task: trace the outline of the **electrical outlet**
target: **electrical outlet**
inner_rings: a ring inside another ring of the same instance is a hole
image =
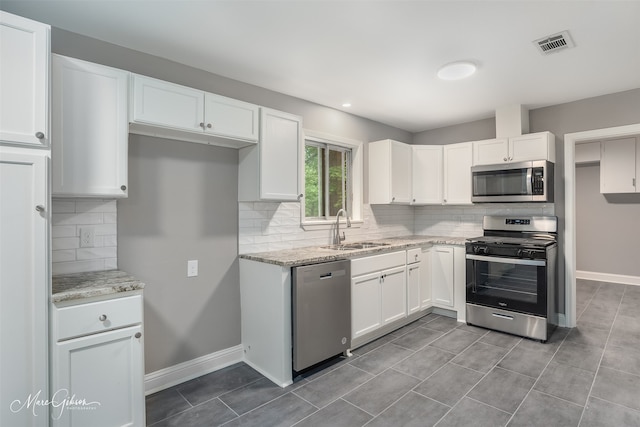
[[[80,229],[80,247],[95,247],[95,229],[92,227],[85,227]]]
[[[187,267],[187,277],[194,277],[198,276],[198,260],[188,260]]]

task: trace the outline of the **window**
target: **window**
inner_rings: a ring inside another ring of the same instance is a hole
[[[301,204],[303,225],[320,225],[333,222],[338,211],[344,208],[348,213],[350,218],[356,221],[361,220],[362,204],[362,161],[361,150],[362,144],[358,141],[354,141],[320,134],[316,132],[305,131],[304,168],[304,197]]]
[[[308,140],[305,145],[305,217],[309,219],[325,219],[336,215],[341,208],[350,211],[350,193],[351,149],[339,147]]]

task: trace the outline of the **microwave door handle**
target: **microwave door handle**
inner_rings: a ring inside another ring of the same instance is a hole
[[[533,193],[533,182],[532,184],[533,176],[533,168],[529,167],[528,169],[527,167],[527,176],[526,180],[527,184],[527,195],[532,195]]]

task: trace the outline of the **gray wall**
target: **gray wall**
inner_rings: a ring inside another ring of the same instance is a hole
[[[148,373],[241,344],[238,254],[238,214],[237,191],[238,154],[236,150],[134,135],[129,136],[129,198],[118,201],[118,266],[148,283],[145,289],[145,369]],[[138,73],[300,115],[305,128],[367,142],[387,138],[411,142],[411,133],[305,101],[222,77],[166,60],[58,29],[52,28],[52,52]],[[186,262],[189,258],[199,260],[199,277],[186,278]]]
[[[430,130],[414,134],[412,143],[419,145],[440,145],[496,138],[496,130],[495,117],[491,118],[445,127]]]
[[[576,165],[576,207],[577,217],[576,228],[577,270],[592,272],[627,275],[640,277],[640,249],[638,245],[640,238],[640,227],[637,223],[640,219],[640,194],[602,195],[599,190],[600,180],[600,166],[596,165]]]

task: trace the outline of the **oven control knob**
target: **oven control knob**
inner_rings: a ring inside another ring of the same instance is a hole
[[[489,251],[488,247],[476,246],[473,249],[475,254],[488,254],[489,252]]]

